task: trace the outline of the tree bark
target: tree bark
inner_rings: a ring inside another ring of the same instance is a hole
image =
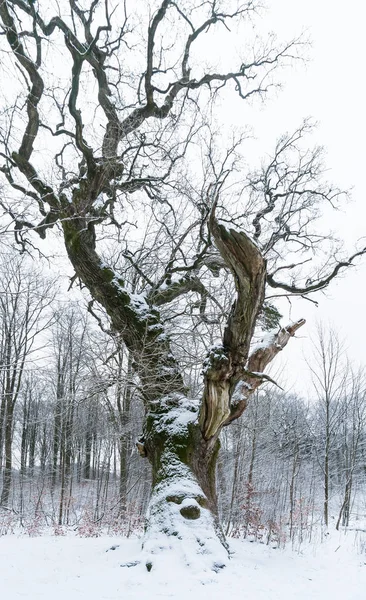
[[[206,441],[197,420],[198,407],[192,400],[177,394],[173,394],[160,400],[156,410],[148,414],[146,419],[144,449],[152,467],[153,487],[147,521],[144,549],[148,554],[146,565],[148,569],[152,568],[157,551],[176,546],[176,542],[184,540],[184,548],[179,549],[183,551],[187,565],[201,555],[204,568],[218,569],[224,566],[228,557],[228,547],[219,522],[216,487],[216,466],[220,443],[217,435]]]
[[[137,445],[141,456],[147,456],[152,466],[153,489],[148,512],[144,545],[145,561],[148,571],[152,568],[160,551],[175,548],[186,563],[202,561],[202,569],[218,569],[225,565],[228,557],[228,547],[219,522],[216,489],[216,462],[220,444],[219,435],[222,427],[240,416],[245,409],[249,397],[265,379],[262,371],[305,321],[300,321],[274,334],[249,355],[250,345],[257,317],[263,301],[266,270],[265,261],[255,243],[244,233],[226,229],[216,221],[213,207],[210,226],[220,253],[232,271],[237,285],[237,298],[233,305],[223,337],[223,344],[210,352],[204,367],[204,398],[194,400],[188,397],[179,366],[171,351],[169,338],[166,334],[158,310],[148,298],[135,295],[128,291],[123,280],[113,270],[106,266],[96,252],[94,230],[82,216],[68,215],[62,223],[66,248],[77,275],[89,289],[93,298],[103,305],[111,320],[113,332],[127,347],[140,382],[140,389],[145,405],[146,416],[143,434]]]
[[[3,484],[1,496],[0,501],[0,506],[8,507],[11,488],[12,476],[12,445],[13,423],[13,406],[11,402],[9,402],[7,408],[5,424],[5,465],[3,477]]]

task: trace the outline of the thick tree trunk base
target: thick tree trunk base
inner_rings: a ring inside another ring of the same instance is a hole
[[[208,507],[208,501],[200,486],[187,466],[180,462],[173,454],[167,453],[165,460],[169,465],[169,477],[156,485],[153,491],[148,510],[145,534],[143,542],[143,560],[148,570],[154,569],[160,564],[164,569],[164,561],[158,559],[169,552],[170,560],[175,560],[179,566],[186,567],[200,572],[210,570],[218,571],[227,565],[229,557],[228,547],[217,518]]]
[[[218,517],[215,475],[219,443],[217,437],[205,441],[198,423],[198,407],[195,401],[177,393],[173,393],[160,399],[147,414],[144,430],[144,435],[138,443],[139,451],[142,456],[147,456],[152,466],[153,487],[148,510],[142,552],[139,563],[143,562],[147,570],[165,569],[174,562],[175,567],[189,567],[190,572],[219,571],[227,564],[229,557],[228,547]]]

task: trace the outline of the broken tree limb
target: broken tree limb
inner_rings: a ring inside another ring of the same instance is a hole
[[[243,371],[242,377],[236,386],[231,398],[230,415],[223,425],[227,425],[234,420],[240,417],[246,408],[250,396],[261,384],[270,379],[263,372],[268,365],[282,349],[286,346],[288,342],[295,334],[297,330],[305,324],[305,319],[301,319],[283,328],[276,333],[263,339],[255,347],[249,357],[247,366]]]

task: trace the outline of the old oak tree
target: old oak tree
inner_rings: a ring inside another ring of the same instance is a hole
[[[312,125],[306,122],[294,133],[280,138],[268,163],[245,177],[242,173],[240,150],[244,136],[217,135],[218,104],[236,93],[243,102],[265,94],[275,83],[272,72],[292,61],[302,50],[301,38],[281,45],[271,34],[260,42],[251,28],[257,13],[256,1],[210,0],[200,3],[189,0],[138,2],[62,0],[57,1],[0,0],[2,92],[0,168],[3,178],[1,205],[7,217],[6,227],[13,223],[16,241],[23,251],[35,247],[35,239],[61,235],[76,277],[91,294],[90,311],[103,307],[109,318],[112,336],[127,349],[132,361],[134,379],[145,406],[145,425],[137,448],[152,464],[153,485],[144,544],[147,569],[152,567],[157,553],[173,546],[185,548],[187,562],[202,560],[207,567],[216,569],[225,564],[228,548],[218,520],[215,477],[220,431],[242,415],[251,394],[264,382],[272,379],[263,371],[304,323],[302,319],[280,328],[276,309],[266,301],[266,293],[304,296],[326,287],[342,268],[348,266],[362,251],[347,259],[334,260],[327,238],[314,226],[321,203],[338,203],[341,194],[322,180],[321,150],[306,151],[302,140]],[[277,329],[256,346],[252,344],[255,327],[260,325]],[[202,379],[192,376],[195,360],[206,345]],[[225,47],[235,63],[229,70],[217,46]],[[242,55],[232,52],[244,39]],[[315,249],[319,258],[310,265]]]

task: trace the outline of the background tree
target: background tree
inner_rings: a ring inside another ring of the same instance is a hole
[[[310,365],[314,388],[316,392],[318,402],[317,425],[321,427],[320,437],[323,446],[320,450],[320,461],[324,479],[323,483],[324,493],[323,513],[325,526],[329,525],[330,475],[331,471],[330,464],[335,452],[335,447],[342,422],[345,416],[346,406],[347,382],[349,370],[340,340],[334,330],[325,331],[324,327],[318,326],[317,339],[314,346],[315,354],[314,365]]]
[[[351,380],[347,388],[346,398],[344,400],[344,413],[341,425],[341,431],[340,452],[341,476],[343,487],[343,495],[336,526],[337,530],[342,525],[348,528],[350,520],[355,474],[360,467],[360,447],[362,443],[366,420],[366,408],[365,385],[364,372],[361,370],[355,373],[351,371]]]
[[[0,367],[1,387],[0,424],[0,467],[3,472],[2,490],[0,504],[5,506],[9,503],[12,475],[12,449],[15,407],[19,397],[23,377],[27,369],[26,361],[35,356],[40,344],[39,339],[42,333],[49,327],[52,317],[47,311],[47,307],[53,295],[54,283],[41,278],[40,274],[32,276],[20,259],[7,257],[6,271],[3,267],[2,287],[0,295],[1,357]],[[30,432],[30,461],[32,465],[34,453],[34,439]],[[2,462],[4,456],[4,470]],[[29,397],[29,403],[33,403]]]
[[[305,321],[301,320],[281,328],[251,349],[254,331],[261,318],[275,324],[279,313],[264,301],[267,285],[285,294],[306,295],[326,287],[341,268],[349,265],[362,251],[340,261],[313,225],[322,202],[336,203],[341,193],[323,182],[320,150],[306,151],[302,144],[308,125],[280,139],[270,163],[245,179],[240,169],[240,137],[220,152],[206,118],[223,88],[233,88],[243,100],[265,94],[273,84],[272,71],[292,60],[303,43],[299,39],[279,45],[272,35],[260,43],[253,36],[232,69],[216,54],[217,68],[203,70],[204,57],[212,55],[215,35],[229,47],[229,31],[238,27],[247,40],[257,7],[255,2],[182,2],[136,3],[132,12],[124,4],[95,1],[89,5],[73,0],[60,5],[37,5],[20,0],[4,0],[0,5],[4,77],[16,67],[22,76],[7,94],[2,126],[2,170],[11,201],[1,201],[14,226],[16,241],[26,250],[33,232],[44,238],[52,227],[61,233],[75,274],[109,316],[112,333],[127,348],[145,407],[145,424],[138,450],[152,463],[153,492],[150,504],[145,543],[147,569],[158,549],[174,546],[181,539],[190,541],[187,562],[194,552],[216,569],[225,563],[225,541],[218,521],[215,470],[221,430],[243,414],[249,397],[268,377],[262,372]],[[186,346],[184,334],[194,326],[202,336],[208,327],[211,347],[205,360],[203,378],[191,392],[186,372],[191,362],[192,343]],[[300,269],[316,252],[320,260],[307,272]],[[52,68],[61,55],[63,64],[61,73]],[[197,146],[203,159],[199,166]]]

